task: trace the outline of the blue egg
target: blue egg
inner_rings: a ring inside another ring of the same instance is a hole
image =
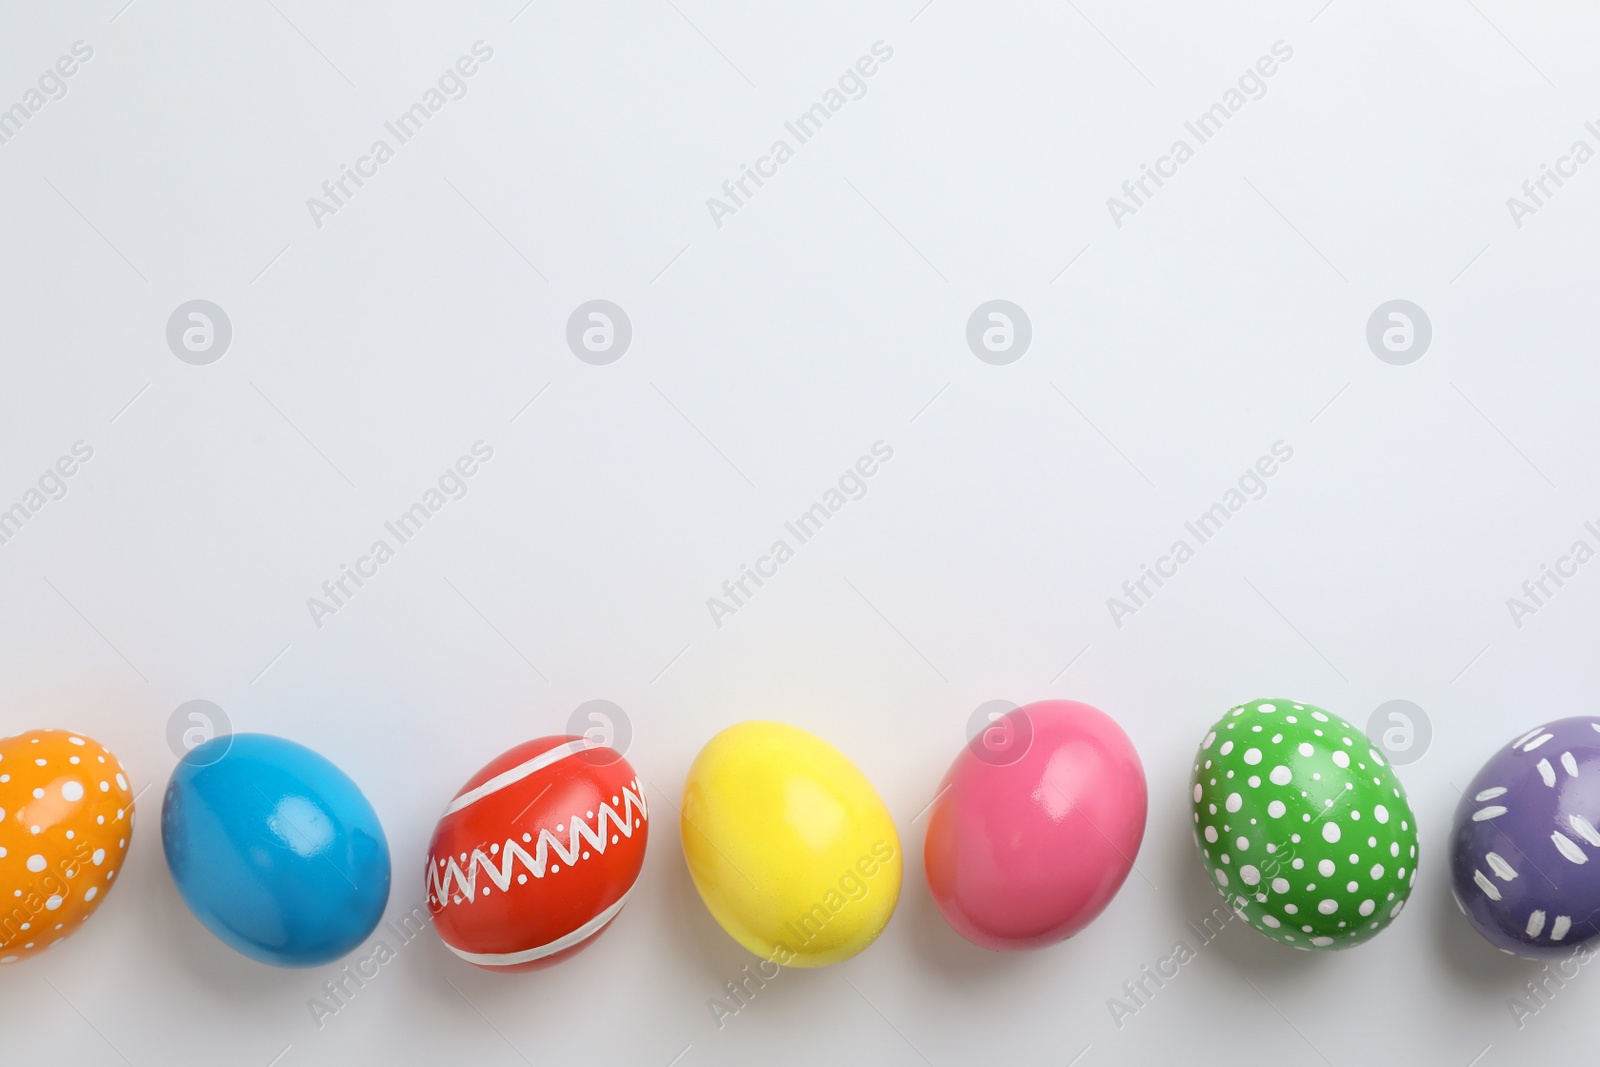
[[[387,842],[376,813],[354,782],[332,763],[309,748],[272,735],[244,734],[216,737],[188,752],[175,769],[168,784],[162,814],[162,839],[169,870],[186,905],[213,934],[243,955],[284,968],[314,966],[337,959],[361,944],[380,922],[390,892],[391,868]]]

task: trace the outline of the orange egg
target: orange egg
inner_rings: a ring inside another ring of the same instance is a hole
[[[0,966],[37,955],[76,931],[99,906],[122,867],[131,834],[134,796],[118,759],[99,743],[66,730],[37,730],[0,740]]]

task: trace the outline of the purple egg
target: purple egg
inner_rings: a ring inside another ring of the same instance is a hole
[[[1456,812],[1452,834],[1452,891],[1459,906],[1481,936],[1506,953],[1533,958],[1570,954],[1575,947],[1600,936],[1600,796],[1600,718],[1568,718],[1532,729],[1496,753],[1470,783]]]

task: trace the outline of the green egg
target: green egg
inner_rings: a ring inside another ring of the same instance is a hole
[[[1377,934],[1401,912],[1416,878],[1417,838],[1415,819],[1399,779],[1363,732],[1344,719],[1314,706],[1285,700],[1258,700],[1230,709],[1207,734],[1199,747],[1191,781],[1195,841],[1210,879],[1234,910],[1261,934],[1299,949],[1339,949],[1362,943]]]

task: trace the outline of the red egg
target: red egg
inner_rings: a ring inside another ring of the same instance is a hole
[[[615,750],[572,736],[549,736],[514,747],[481,769],[456,794],[436,827],[428,852],[425,897],[437,931],[447,946],[466,961],[490,970],[525,971],[555,964],[590,943],[623,908],[641,868],[649,831],[643,785],[627,761]]]

